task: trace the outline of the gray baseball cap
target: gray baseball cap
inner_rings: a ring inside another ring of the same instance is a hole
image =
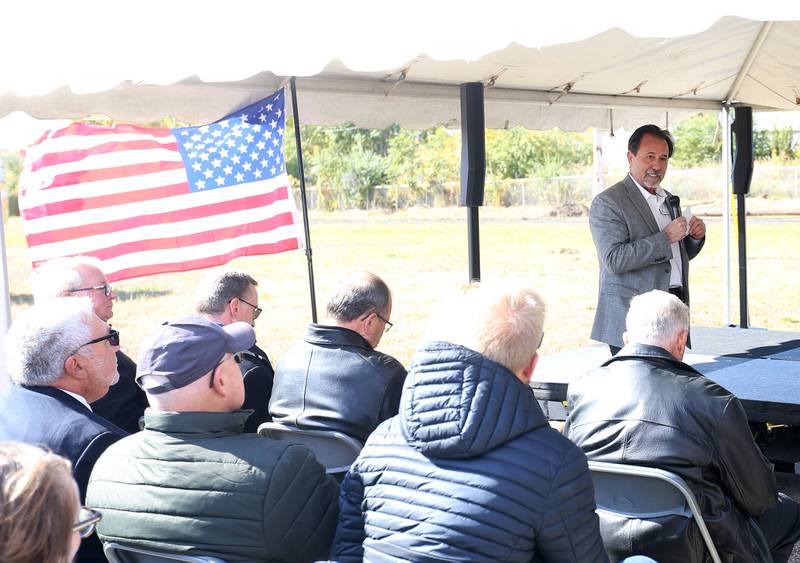
[[[136,381],[148,394],[158,394],[181,388],[197,380],[214,369],[220,362],[226,353],[235,353],[246,350],[253,346],[256,340],[253,327],[245,322],[236,322],[223,326],[198,316],[186,316],[164,322],[149,334],[141,343],[137,364]]]

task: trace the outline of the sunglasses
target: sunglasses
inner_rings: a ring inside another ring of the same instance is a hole
[[[104,341],[105,340],[109,340],[109,343],[113,346],[119,346],[120,342],[119,331],[115,330],[109,326],[109,332],[105,335],[89,341],[81,345],[79,348],[85,346]]]
[[[81,538],[87,538],[95,531],[96,525],[102,518],[102,514],[95,510],[85,507],[81,507],[79,514],[78,522],[73,525],[72,530],[74,532],[78,532]]]
[[[112,286],[107,283],[103,283],[105,284],[94,286],[74,289],[68,290],[69,293],[73,293],[82,291],[97,290],[103,290],[105,296],[110,297],[113,290]]]
[[[217,368],[229,359],[233,359],[237,365],[242,363],[244,360],[244,352],[239,352],[232,354],[231,358],[224,358],[216,365],[212,371],[209,385],[209,389],[213,387],[215,375]]]

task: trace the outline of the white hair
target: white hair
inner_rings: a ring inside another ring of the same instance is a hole
[[[45,262],[38,266],[31,276],[32,293],[36,303],[41,303],[47,300],[62,296],[69,291],[79,288],[83,284],[78,268],[83,265],[94,267],[102,271],[102,263],[94,257],[82,256],[74,256],[72,257],[58,258]]]
[[[6,337],[5,348],[8,371],[13,381],[19,384],[47,386],[53,385],[64,373],[65,361],[90,339],[91,331],[90,321],[94,316],[91,300],[85,297],[73,298],[60,297],[48,301],[44,304],[37,304],[25,311],[15,320]]]
[[[515,373],[526,366],[537,352],[543,336],[543,327],[546,309],[543,299],[535,290],[517,282],[488,283],[469,285],[461,297],[449,307],[442,318],[438,328],[432,335],[434,339],[447,341],[465,346],[504,366]]]
[[[627,337],[629,342],[652,345],[667,348],[672,345],[679,334],[689,328],[689,308],[674,295],[660,290],[654,290],[637,296],[632,299],[626,318]]]

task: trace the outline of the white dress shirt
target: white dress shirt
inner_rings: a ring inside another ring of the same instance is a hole
[[[631,176],[631,178],[639,189],[642,195],[646,200],[661,231],[672,221],[668,208],[665,202],[667,195],[661,187],[656,188],[656,194],[652,194],[644,188]],[[670,287],[682,287],[682,263],[680,253],[679,242],[674,242],[670,244],[673,258],[670,261],[671,268],[670,279]]]
[[[93,412],[91,407],[87,400],[82,396],[76,393],[61,388],[57,388],[67,394],[71,396],[80,402],[88,409]]]

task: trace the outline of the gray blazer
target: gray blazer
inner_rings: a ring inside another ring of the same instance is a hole
[[[619,347],[623,346],[622,336],[625,329],[625,320],[631,299],[635,296],[656,289],[667,291],[669,287],[672,252],[667,237],[659,228],[649,206],[628,174],[625,179],[600,193],[593,200],[589,216],[590,227],[599,262],[599,289],[598,302],[591,335],[592,339]],[[680,244],[682,275],[685,303],[689,305],[688,275],[689,271],[689,261],[699,253],[705,241],[686,237]]]

